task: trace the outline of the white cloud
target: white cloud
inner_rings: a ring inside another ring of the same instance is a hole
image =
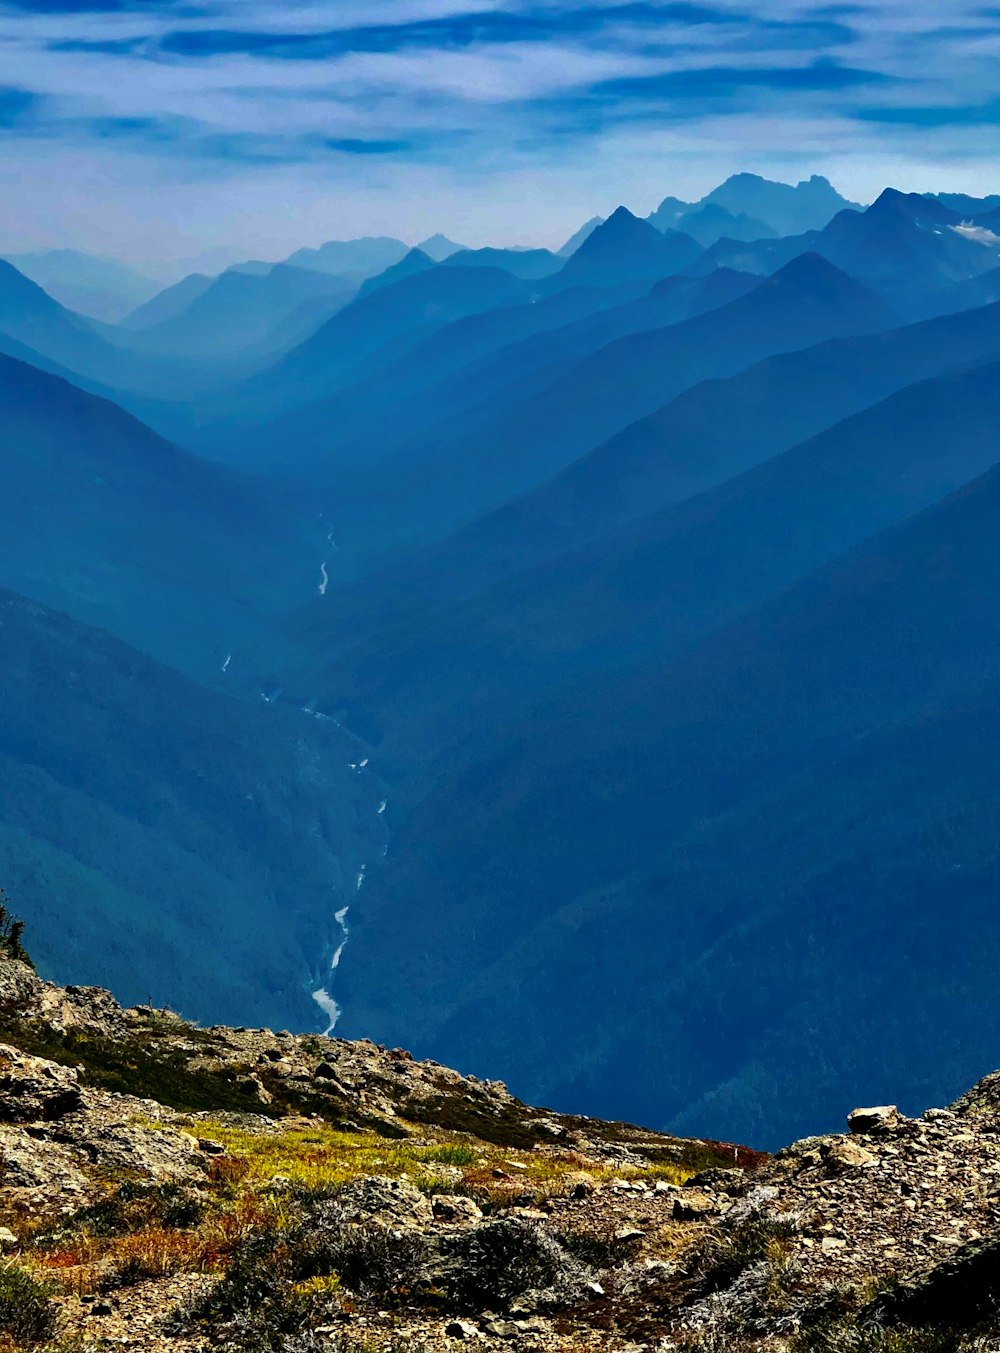
[[[755,0],[749,21],[734,0],[718,0],[734,22],[651,26],[626,17],[596,34],[578,25],[521,40],[409,45],[344,52],[325,59],[247,52],[193,57],[66,49],[66,43],[158,42],[174,31],[315,34],[372,25],[395,26],[492,11],[553,15],[608,6],[608,0],[209,0],[179,23],[168,9],[43,16],[0,6],[0,59],[9,81],[43,96],[36,124],[7,130],[0,182],[4,190],[8,249],[36,242],[106,245],[135,255],[151,237],[155,247],[185,254],[221,238],[251,254],[277,256],[297,245],[369,229],[417,236],[441,228],[477,242],[496,239],[557,241],[584,218],[624,202],[646,211],[668,191],[694,197],[732,170],[745,167],[786,177],[825,171],[853,196],[870,198],[885,184],[993,189],[989,150],[996,128],[955,125],[931,128],[857,119],[859,111],[877,105],[891,110],[994,98],[999,35],[967,4],[914,6],[909,0],[884,0],[876,7],[845,13],[826,45],[813,50],[788,39],[796,21],[811,35],[821,21],[809,7],[782,0]],[[819,57],[894,77],[894,83],[799,91],[759,83],[729,97],[715,87],[705,97],[602,93],[602,83],[702,68],[795,68]],[[410,143],[412,150],[394,157],[342,155],[322,149],[325,139]],[[109,141],[108,118],[141,124]],[[255,147],[277,162],[246,163]],[[141,127],[162,121],[163,139]]]

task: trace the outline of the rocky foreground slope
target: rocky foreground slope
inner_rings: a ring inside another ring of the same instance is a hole
[[[284,1353],[425,1353],[467,1344],[485,1350],[638,1350],[940,1353],[991,1348],[1000,1284],[1000,1076],[988,1078],[955,1105],[908,1120],[889,1107],[854,1112],[847,1133],[801,1141],[771,1159],[737,1146],[667,1137],[636,1128],[529,1109],[497,1082],[483,1082],[372,1044],[254,1029],[198,1028],[165,1010],[123,1009],[103,990],[47,985],[25,963],[1,959],[0,990],[0,1349],[280,1350]]]

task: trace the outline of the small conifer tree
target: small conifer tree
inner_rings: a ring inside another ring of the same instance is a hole
[[[17,960],[32,966],[31,961],[22,944],[24,923],[13,915],[8,906],[8,900],[4,890],[0,887],[0,957]]]

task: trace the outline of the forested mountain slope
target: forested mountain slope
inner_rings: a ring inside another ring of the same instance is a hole
[[[306,597],[317,584],[325,541],[321,523],[298,522],[240,476],[203,462],[165,441],[113,403],[84,392],[69,382],[10,358],[0,357],[0,517],[4,538],[0,582],[67,611],[82,620],[113,631],[164,660],[206,676],[214,676],[228,654],[245,648],[261,631],[265,616]]]
[[[991,306],[873,335],[835,340],[763,361],[734,376],[701,383],[568,466],[546,484],[516,498],[437,545],[409,555],[404,568],[394,564],[309,604],[294,627],[304,646],[318,661],[373,642],[389,651],[397,625],[435,624],[425,617],[427,608],[453,603],[554,559],[613,537],[634,522],[708,488],[800,442],[903,387],[966,362],[972,364],[1000,354],[1000,307]]]
[[[531,377],[525,394],[509,387],[444,421],[437,432],[402,438],[364,461],[341,471],[334,456],[328,474],[311,459],[309,483],[352,507],[339,526],[341,542],[358,561],[374,561],[415,544],[430,542],[544,480],[617,431],[703,379],[734,373],[773,353],[807,347],[823,339],[893,327],[894,313],[877,297],[819,258],[803,257],[734,301],[679,323],[623,337],[604,346],[541,389]],[[285,461],[284,474],[295,474],[294,459]]]
[[[568,683],[633,666],[648,667],[693,646],[711,630],[776,594],[813,569],[882,529],[933,503],[992,466],[997,459],[1000,415],[1000,368],[994,363],[972,371],[919,383],[723,484],[639,521],[600,542],[517,576],[459,603],[415,611],[394,630],[379,633],[367,652],[349,653],[308,688],[323,708],[360,712],[360,727],[379,730],[395,763],[422,768],[422,783],[437,760],[454,757],[471,730],[502,726]]]
[[[359,759],[355,743],[331,724],[288,707],[241,702],[211,691],[146,657],[113,637],[11,592],[1,591],[0,613],[5,695],[0,707],[0,874],[32,923],[38,957],[50,972],[113,985],[134,999],[174,1005],[210,1020],[225,1016],[309,1027],[319,1019],[309,993],[319,985],[340,930],[333,914],[353,898],[356,875],[381,842],[377,785],[348,764]]]
[[[979,972],[994,943],[992,924],[950,925],[950,914],[969,871],[968,907],[980,908],[986,894],[972,882],[995,856],[991,693],[1000,661],[1000,631],[991,597],[997,585],[993,531],[1000,481],[995,472],[809,577],[682,657],[559,695],[519,725],[464,748],[460,768],[417,807],[394,843],[381,893],[358,936],[346,976],[349,1019],[390,1037],[399,1019],[444,1054],[469,1056],[513,1006],[510,1058],[523,1068],[526,1021],[558,1040],[565,1067],[580,1057],[580,1082],[631,1095],[639,1088],[616,1033],[648,1014],[649,980],[635,981],[640,948],[642,972],[685,975],[688,1038],[667,1036],[678,1096],[657,1076],[643,1095],[644,1113],[675,1120],[696,1093],[709,1105],[734,1075],[743,1077],[740,1094],[719,1100],[719,1123],[753,1113],[776,1134],[837,1079],[806,1079],[801,1049],[789,1042],[788,1078],[803,1077],[778,1115],[743,1095],[756,1063],[779,1066],[769,1030],[821,1027],[830,982],[839,986],[837,1033],[847,1067],[860,1048],[877,1059],[865,1020],[897,1018],[899,1075],[924,1068],[942,1084],[959,1064],[973,1006],[939,962],[938,934],[960,943],[960,969]],[[706,855],[740,887],[711,893],[713,911],[704,910],[711,875],[693,877],[695,924],[718,917],[702,934],[708,974],[702,983],[681,891],[660,892],[655,924],[647,911],[620,917],[598,905],[589,932],[574,932],[588,895],[660,860],[657,871],[691,868],[698,840],[711,838]],[[784,888],[800,889],[783,926],[763,1005],[756,1005],[761,961],[742,951],[719,986],[723,922],[777,939],[770,920]],[[844,932],[851,962],[833,962],[822,983],[798,982],[844,891],[866,924]],[[898,930],[911,984],[883,986],[884,942],[868,939],[869,924]],[[931,1059],[915,1012],[933,989],[941,1055]],[[402,914],[420,897],[423,944],[395,945]],[[870,775],[885,776],[881,835],[869,795]],[[595,1005],[607,1011],[607,1051],[594,1056]],[[859,883],[833,882],[856,845]],[[948,879],[943,908],[903,901],[932,893]],[[571,1000],[558,976],[567,966],[581,975]],[[863,774],[856,759],[896,738]],[[800,849],[800,873],[789,880],[783,873]],[[954,747],[932,728],[956,726]],[[407,992],[405,1005],[384,1001],[389,990]],[[926,861],[915,844],[929,830]],[[889,904],[896,885],[903,911]],[[961,842],[944,825],[954,817]]]

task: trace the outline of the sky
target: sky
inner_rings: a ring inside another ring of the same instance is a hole
[[[281,258],[299,246],[365,234],[390,234],[412,242],[439,230],[466,244],[559,244],[584,220],[622,203],[645,215],[667,194],[695,200],[734,170],[749,170],[787,181],[823,172],[850,198],[868,202],[883,188],[998,191],[1000,6],[936,0],[874,0],[870,3],[804,4],[778,0],[205,0],[0,0],[0,191],[4,195],[0,250],[71,246],[113,254],[160,273],[212,257]]]

